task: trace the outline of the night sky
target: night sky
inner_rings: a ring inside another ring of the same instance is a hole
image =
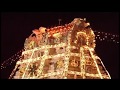
[[[3,12],[5,13],[1,13],[1,63],[5,60],[9,58],[23,48],[24,42],[27,37],[31,34],[33,29],[37,29],[42,26],[49,28],[58,25],[58,20],[59,18],[63,20],[62,21],[61,24],[63,25],[67,23],[69,23],[75,18],[86,18],[87,21],[90,22],[91,27],[94,31],[95,30],[103,32],[106,32],[119,35],[119,13],[115,12],[38,12],[15,12]],[[116,44],[112,42],[108,42],[106,41],[102,42],[98,40],[97,39],[96,44],[97,44],[95,50],[98,56],[100,57],[106,68],[110,74],[112,79],[118,79],[119,77],[119,44]],[[1,75],[1,78],[8,78],[14,68],[15,64],[15,63],[8,67],[7,68],[0,71]]]

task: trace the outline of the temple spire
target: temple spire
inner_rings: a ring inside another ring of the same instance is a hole
[[[58,19],[59,23],[60,26],[62,19]]]

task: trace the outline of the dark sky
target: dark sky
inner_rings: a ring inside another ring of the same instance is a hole
[[[73,19],[78,17],[81,18],[86,18],[89,23],[90,21],[91,27],[94,30],[116,34],[119,34],[119,13],[115,12],[38,12],[15,12],[3,12],[5,13],[1,13],[1,62],[2,62],[7,59],[13,55],[18,51],[22,49],[24,44],[25,39],[32,33],[32,30],[36,28],[37,29],[41,26],[50,27],[58,25],[58,19],[61,18],[62,20],[61,24],[70,23]],[[96,50],[97,55],[101,58],[103,63],[113,79],[118,79],[119,77],[119,45],[111,42],[103,42],[97,41],[96,43],[97,45],[95,50]],[[1,78],[8,78],[13,69],[15,65],[14,63],[12,66],[7,67],[7,69],[3,69],[1,72]]]

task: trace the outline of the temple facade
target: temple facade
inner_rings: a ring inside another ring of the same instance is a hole
[[[42,27],[41,28],[32,30],[32,34],[27,38],[26,39],[24,45],[24,50],[22,53],[22,57],[17,61],[16,65],[9,78],[10,79],[111,79],[111,78],[109,74],[104,65],[99,57],[95,52],[96,43],[95,42],[95,36],[94,31],[90,28],[90,23],[85,20],[87,19],[76,18],[71,22],[62,26],[58,26],[50,28]]]

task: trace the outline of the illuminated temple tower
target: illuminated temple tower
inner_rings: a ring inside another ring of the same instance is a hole
[[[31,35],[27,38],[26,39],[24,45],[24,51],[22,52],[22,56],[20,60],[17,61],[16,65],[9,78],[10,79],[111,79],[111,78],[108,72],[102,62],[100,58],[95,54],[95,50],[94,50],[96,45],[95,42],[95,35],[93,31],[90,27],[90,23],[86,23],[86,19],[76,18],[72,21],[72,22],[63,26],[59,26],[51,28],[39,27],[41,28],[33,30]]]

